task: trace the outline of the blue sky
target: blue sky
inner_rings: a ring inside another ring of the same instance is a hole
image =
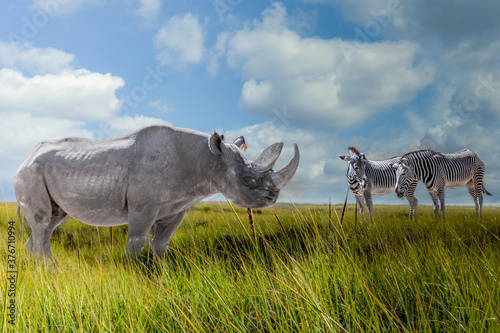
[[[243,133],[249,143],[248,158],[254,159],[263,148],[277,141],[284,141],[285,147],[278,166],[284,165],[293,153],[293,142],[301,149],[301,163],[295,178],[282,192],[280,201],[328,203],[343,201],[346,192],[345,165],[337,156],[347,153],[347,146],[356,146],[370,159],[382,159],[417,149],[432,148],[449,153],[464,148],[474,149],[486,165],[486,188],[495,195],[485,199],[485,204],[500,205],[500,59],[500,22],[496,16],[500,9],[499,1],[405,0],[299,0],[284,2],[237,0],[168,1],[152,0],[9,0],[0,3],[0,114],[1,118],[0,181],[8,201],[14,201],[13,178],[17,167],[39,141],[70,136],[100,139],[114,137],[153,123],[166,123],[208,132],[216,130],[231,138]],[[447,204],[473,204],[465,188],[446,191]],[[392,195],[374,197],[374,203],[406,204]],[[420,183],[416,194],[421,203],[431,203],[424,186]]]

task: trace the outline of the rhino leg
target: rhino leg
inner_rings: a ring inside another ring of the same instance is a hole
[[[66,216],[66,214],[62,216],[51,216],[49,224],[42,224],[38,226],[32,227],[32,232],[25,245],[26,249],[30,252],[40,257],[41,256],[52,257],[52,252],[50,242],[54,229],[63,221]]]
[[[156,257],[163,258],[168,248],[170,240],[173,234],[177,229],[180,225],[185,217],[186,211],[184,211],[176,215],[167,217],[159,220],[155,222],[153,226],[154,236],[152,240],[152,245],[153,253]]]
[[[127,254],[133,256],[139,256],[141,252],[144,247],[147,237],[149,231],[155,222],[158,214],[159,209],[152,209],[149,207],[144,207],[140,209],[129,208],[128,219],[128,238],[126,250]]]
[[[32,231],[31,235],[25,245],[28,252],[35,254],[39,257],[45,256],[52,257],[52,252],[50,243],[50,239],[54,230],[64,219],[67,215],[50,197],[43,179],[39,174],[33,173],[25,173],[26,182],[19,181],[16,190],[16,195],[21,199],[19,203],[26,220]],[[30,186],[25,186],[25,184],[30,184]]]

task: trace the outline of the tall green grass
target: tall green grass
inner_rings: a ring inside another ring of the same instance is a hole
[[[253,210],[257,240],[253,239],[245,210],[218,203],[201,203],[190,209],[183,223],[172,239],[166,258],[155,263],[146,256],[138,261],[128,261],[125,255],[127,226],[115,227],[111,236],[110,228],[90,227],[70,219],[57,229],[51,240],[55,261],[38,262],[29,259],[23,246],[29,232],[22,233],[18,223],[16,253],[19,268],[16,291],[17,320],[15,325],[8,324],[5,309],[2,318],[3,331],[37,332],[315,332],[500,332],[500,208],[485,207],[482,221],[476,221],[474,210],[469,207],[448,207],[446,221],[435,222],[431,207],[420,207],[419,221],[408,221],[406,206],[376,206],[374,225],[354,221],[354,207],[348,207],[344,220],[340,225],[341,206],[334,206],[330,217],[328,206],[310,205],[278,205],[271,209]],[[1,308],[4,309],[7,265],[7,220],[17,220],[14,204],[0,205],[0,256]]]

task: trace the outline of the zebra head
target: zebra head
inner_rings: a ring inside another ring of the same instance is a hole
[[[348,162],[346,174],[347,178],[348,185],[353,192],[361,192],[365,190],[368,186],[367,175],[366,177],[364,161],[366,158],[364,154],[360,152],[357,148],[353,147],[349,147],[348,149],[350,156],[340,155],[339,158],[343,160]]]
[[[395,192],[398,198],[402,199],[405,193],[408,189],[410,185],[416,178],[416,176],[413,168],[404,156],[399,162],[392,164],[392,167],[396,169],[396,183]]]

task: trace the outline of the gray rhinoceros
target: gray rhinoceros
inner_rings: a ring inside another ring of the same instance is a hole
[[[15,190],[17,202],[32,230],[26,245],[27,250],[40,256],[52,256],[50,239],[54,229],[68,215],[86,224],[97,226],[114,226],[128,224],[128,240],[126,249],[128,254],[137,255],[142,251],[149,230],[153,227],[152,249],[155,255],[163,256],[168,247],[170,238],[181,223],[188,207],[211,195],[220,192],[237,205],[247,208],[259,208],[273,205],[277,200],[280,190],[291,180],[299,164],[299,150],[295,143],[295,155],[287,165],[275,173],[272,169],[282,150],[283,142],[276,143],[265,149],[255,161],[249,162],[238,148],[245,142],[241,137],[232,144],[225,143],[216,132],[210,135],[197,131],[169,126],[158,125],[146,127],[130,134],[113,139],[95,140],[68,138],[40,143],[22,164],[15,175]]]

